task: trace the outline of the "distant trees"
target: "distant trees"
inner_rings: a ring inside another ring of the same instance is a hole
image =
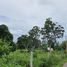
[[[57,23],[55,23],[54,23],[50,18],[46,19],[44,26],[41,30],[41,33],[43,36],[42,40],[45,41],[45,39],[48,45],[49,46],[53,48],[54,48],[54,44],[56,43],[57,39],[63,37],[64,31],[64,27],[60,26],[62,25],[57,25]]]
[[[28,33],[28,35],[24,35],[20,36],[17,40],[17,43],[15,44],[13,41],[13,36],[10,32],[7,26],[3,24],[1,25],[0,26],[0,39],[4,42],[5,41],[6,42],[10,42],[10,46],[12,46],[12,51],[16,50],[16,45],[19,50],[20,49],[27,49],[31,51],[32,50],[35,48],[39,48],[40,46],[44,49],[46,49],[48,44],[49,48],[50,47],[54,48],[56,42],[58,38],[62,38],[64,34],[64,27],[60,26],[62,25],[56,25],[58,24],[54,22],[49,18],[47,18],[45,22],[44,27],[40,29],[38,26],[34,26]],[[42,36],[42,41],[41,39]],[[41,38],[40,36],[41,34]],[[56,47],[57,49],[57,46]]]
[[[25,48],[28,48],[28,49],[32,48],[33,46],[34,48],[38,48],[39,46],[43,46],[41,45],[41,39],[39,39],[39,36],[40,38],[42,37],[42,41],[43,43],[42,43],[43,45],[46,44],[44,47],[46,50],[47,46],[46,45],[48,45],[48,46],[54,48],[56,43],[57,43],[57,39],[62,38],[64,34],[64,27],[61,26],[61,25],[57,25],[57,23],[54,22],[49,18],[46,19],[45,23],[43,28],[41,28],[41,31],[40,28],[38,26],[35,26],[28,32],[28,35],[23,35],[20,37],[18,38],[17,44],[18,48],[22,49],[21,48],[24,48],[25,49]],[[40,37],[41,34],[41,37]],[[42,37],[43,36],[43,37]]]
[[[10,32],[7,26],[3,24],[4,25],[0,25],[0,39],[4,40],[2,41],[7,41],[12,42],[13,40],[13,36]]]
[[[13,36],[10,32],[8,28],[9,27],[3,24],[1,25],[0,26],[0,40],[2,40],[2,42],[5,42],[5,44],[5,46],[7,46],[9,47],[10,46],[12,46],[11,48],[11,52],[12,51],[16,50],[16,46],[14,42],[13,41]],[[10,43],[9,46],[8,45],[9,44],[6,44],[7,43]]]
[[[60,46],[62,49],[66,50],[67,41],[63,41]]]
[[[46,19],[43,29],[42,27],[40,31],[40,28],[38,26],[34,26],[28,33],[28,35],[24,35],[20,36],[17,40],[17,41],[16,45],[13,41],[13,36],[10,32],[7,26],[5,25],[0,25],[0,54],[1,56],[5,54],[9,54],[10,51],[14,51],[17,49],[15,48],[20,49],[27,49],[30,53],[29,57],[30,55],[30,67],[33,67],[33,54],[34,56],[33,52],[35,48],[36,49],[40,47],[43,49],[47,50],[48,45],[49,46],[51,50],[52,47],[53,49],[58,38],[62,38],[64,34],[64,27],[60,26],[62,25],[57,25],[57,23],[55,23],[49,18],[47,19]],[[61,46],[64,50],[65,48],[66,42],[61,43],[65,45],[63,46],[62,44]],[[60,49],[60,48],[61,47],[57,45],[59,44],[57,44],[55,48],[56,50],[57,48],[58,47],[59,47],[58,49]],[[42,41],[41,39],[42,36]],[[41,34],[41,38],[40,36]]]
[[[28,49],[29,45],[28,47],[28,35],[22,35],[22,36],[18,38],[17,43],[17,48],[20,49]]]
[[[35,26],[30,30],[28,35],[22,35],[22,36],[18,38],[17,43],[17,48],[22,49],[29,49],[29,50],[34,47],[34,48],[38,48],[41,43],[39,39],[39,31],[40,31],[38,26]]]

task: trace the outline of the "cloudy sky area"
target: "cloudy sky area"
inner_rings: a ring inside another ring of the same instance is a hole
[[[59,22],[57,23],[60,24],[63,26],[64,26],[65,30],[67,29],[67,24],[66,26],[67,20],[67,0],[0,0],[0,24],[6,24],[9,28],[9,29],[12,33],[14,36],[14,40],[16,40],[16,38],[23,34],[26,34],[32,27],[33,26],[37,25],[41,27],[42,27],[46,18],[51,17],[52,17],[53,21]],[[66,30],[65,34],[65,36],[67,32]]]

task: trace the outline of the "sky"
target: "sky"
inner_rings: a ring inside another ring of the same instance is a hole
[[[66,25],[67,21],[67,0],[0,0],[0,24],[6,24],[9,28],[10,32],[12,33],[14,37],[14,41],[16,41],[18,37],[22,35],[23,34],[27,34],[27,33],[32,27],[36,25],[40,27],[43,27],[46,17],[47,18],[51,17],[53,21],[58,22],[58,24],[62,25],[65,29],[65,37],[67,34],[67,29],[66,31],[67,27],[67,23]]]

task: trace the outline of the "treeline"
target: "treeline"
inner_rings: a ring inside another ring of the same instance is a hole
[[[14,43],[13,41],[13,37],[12,32],[11,34],[7,26],[3,24],[4,25],[0,25],[0,55],[7,54],[9,54],[9,52],[14,51],[17,49],[25,49],[29,50],[38,49],[42,49],[47,50],[47,47],[53,48],[55,50],[59,50],[67,48],[66,47],[66,43],[67,41],[64,41],[60,46],[59,43],[58,44],[57,39],[62,38],[64,34],[65,30],[64,32],[64,27],[60,25],[59,25],[55,22],[54,22],[49,18],[47,18],[45,22],[43,27],[41,28],[37,26],[35,26],[26,34],[28,35],[22,35],[17,39],[17,43]]]

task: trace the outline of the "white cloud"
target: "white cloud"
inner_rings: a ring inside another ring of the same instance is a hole
[[[64,26],[66,26],[67,16],[66,11],[67,13],[67,7],[66,9],[67,5],[67,3],[66,5],[67,1],[65,0],[0,0],[0,15],[3,16],[7,17],[7,21],[4,17],[3,20],[1,17],[0,22],[0,24],[5,23],[3,24],[9,25],[7,26],[11,29],[9,30],[14,34],[15,38],[18,33],[18,35],[22,34],[26,34],[32,27],[32,26],[37,25],[41,27],[42,27],[46,18],[51,17],[56,21],[60,23],[59,24],[63,25],[65,28],[66,30],[67,27]],[[20,31],[19,32],[19,33],[16,32]]]

